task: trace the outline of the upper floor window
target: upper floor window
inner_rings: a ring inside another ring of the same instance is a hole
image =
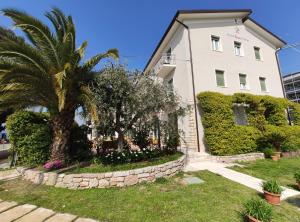
[[[225,87],[225,78],[224,71],[218,70],[215,71],[216,75],[216,82],[218,87]]]
[[[266,78],[264,77],[259,77],[260,85],[262,93],[263,92],[267,92]]]
[[[240,88],[241,89],[247,89],[248,88],[247,85],[247,78],[246,74],[239,74]]]
[[[212,50],[217,51],[221,51],[220,37],[215,36],[211,36],[212,46]]]
[[[261,60],[261,56],[260,49],[259,47],[254,47],[254,51],[256,60]]]
[[[235,40],[234,45],[234,51],[235,55],[240,56],[242,56],[242,52],[241,43],[240,42],[236,42]]]

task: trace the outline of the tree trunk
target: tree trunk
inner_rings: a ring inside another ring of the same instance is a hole
[[[53,138],[51,148],[51,155],[50,159],[53,161],[54,160],[60,160],[64,161],[67,159],[69,151],[70,139],[71,129],[74,122],[75,111],[63,111],[58,114],[52,117],[51,120],[53,134]]]

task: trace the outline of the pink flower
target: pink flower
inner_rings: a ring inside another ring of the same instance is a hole
[[[59,169],[62,168],[63,165],[61,160],[56,160],[54,161],[45,163],[43,167],[47,170]]]

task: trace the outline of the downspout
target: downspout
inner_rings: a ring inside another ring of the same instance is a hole
[[[197,149],[199,153],[200,151],[199,134],[198,128],[199,130],[198,123],[198,117],[197,113],[198,107],[197,109],[196,95],[195,88],[194,73],[194,69],[193,60],[192,51],[191,42],[190,31],[189,27],[180,21],[176,18],[176,21],[186,29],[187,29],[188,33],[189,50],[190,56],[191,73],[192,79],[192,84],[193,96],[194,110],[196,130],[197,144]]]
[[[286,95],[284,86],[282,78],[281,66],[280,65],[278,53],[282,48],[280,48],[276,50],[275,53],[277,65],[279,73],[281,84],[282,90],[284,97],[285,99],[286,97]]]

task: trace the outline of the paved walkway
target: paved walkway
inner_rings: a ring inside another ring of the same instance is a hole
[[[67,214],[57,213],[49,209],[41,208],[34,205],[26,204],[22,205],[18,205],[16,202],[12,202],[2,201],[0,198],[0,221],[3,222],[13,222],[11,221],[18,222],[97,222],[96,220],[85,218],[80,218],[77,216],[71,214]]]
[[[228,179],[236,182],[263,193],[261,185],[263,181],[263,180],[254,177],[241,173],[235,171],[227,168],[229,165],[225,164],[207,161],[202,161],[204,162],[192,163],[188,163],[185,169],[185,172],[197,171],[202,170],[207,170],[216,174],[218,174]],[[300,195],[300,192],[284,187],[283,188],[284,190],[281,197],[282,200],[295,196]]]

